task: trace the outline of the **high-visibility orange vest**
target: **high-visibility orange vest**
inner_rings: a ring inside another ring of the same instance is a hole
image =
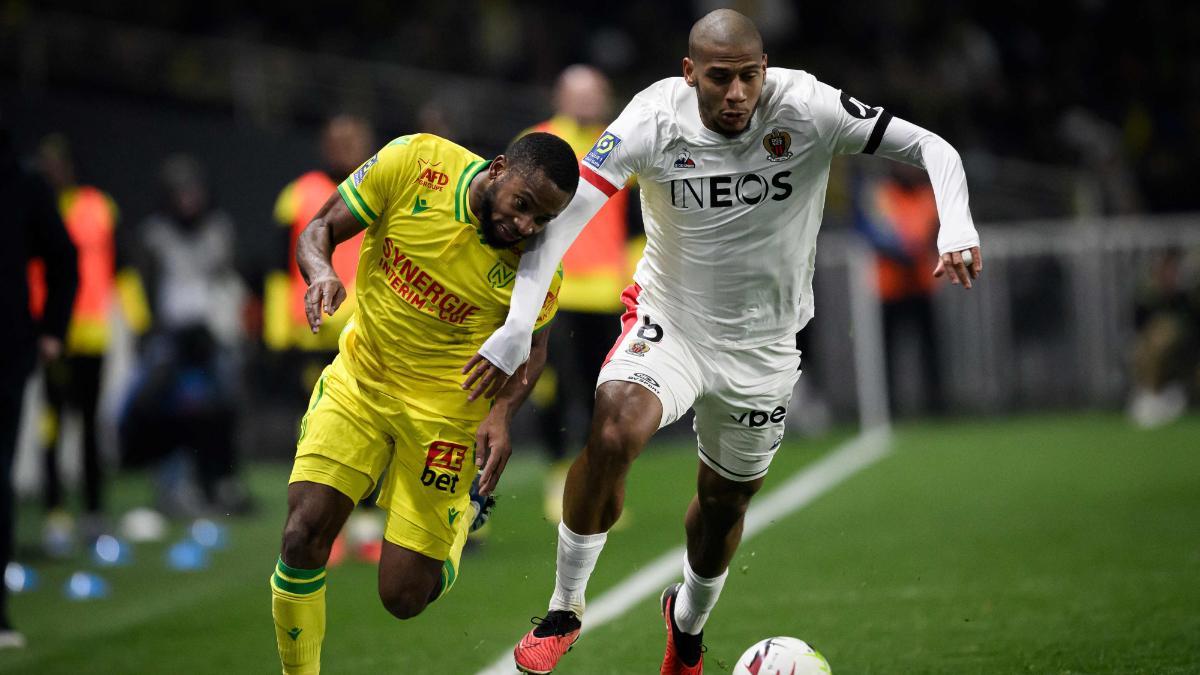
[[[627,216],[629,190],[623,186],[601,209],[586,226],[563,258],[564,279],[559,296],[560,308],[570,311],[597,312],[612,312],[621,310],[620,293],[629,283],[631,273],[628,262],[627,244],[628,232]],[[569,117],[559,115],[534,126],[522,133],[537,131],[551,133],[567,141],[580,160],[587,153],[605,128],[598,126],[581,126]]]
[[[877,278],[881,300],[894,301],[931,294],[935,287],[932,272],[937,262],[935,246],[939,221],[934,193],[931,186],[925,184],[909,190],[891,182],[885,182],[876,188],[873,195],[879,212],[885,216],[913,262],[906,264],[877,255]]]
[[[79,281],[66,340],[66,353],[96,356],[105,354],[110,338],[109,314],[115,289],[115,242],[116,208],[110,197],[99,189],[87,185],[65,190],[59,195],[59,211],[70,238],[77,250]],[[35,317],[41,317],[47,292],[42,261],[36,260],[30,264],[30,297],[31,311]]]
[[[333,251],[332,262],[335,271],[347,289],[347,300],[333,317],[327,317],[317,335],[311,335],[304,307],[304,297],[308,287],[303,278],[295,259],[296,246],[300,235],[322,206],[336,190],[336,184],[324,171],[310,171],[289,184],[281,194],[276,206],[276,219],[283,225],[290,227],[288,258],[288,281],[286,294],[268,292],[263,313],[267,315],[265,331],[274,334],[266,340],[272,348],[290,348],[332,350],[337,349],[337,336],[355,310],[354,292],[359,253],[365,232],[361,232],[354,237],[338,245]],[[272,320],[287,322],[286,326],[271,326]],[[286,301],[286,307],[272,306]]]

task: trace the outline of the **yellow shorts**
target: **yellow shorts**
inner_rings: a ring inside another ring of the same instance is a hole
[[[447,418],[361,386],[346,372],[339,356],[321,373],[303,420],[290,482],[308,481],[331,486],[356,502],[369,495],[377,484],[381,484],[377,504],[387,512],[385,540],[438,560],[447,559],[461,517],[469,517],[469,490],[476,472],[474,461],[474,436],[480,421]]]

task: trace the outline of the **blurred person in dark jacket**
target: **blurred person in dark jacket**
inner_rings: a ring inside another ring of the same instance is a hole
[[[126,322],[136,334],[145,331],[146,311],[145,300],[135,276],[129,268],[118,273],[119,255],[116,246],[119,209],[109,194],[96,187],[78,182],[68,138],[58,133],[46,136],[38,146],[38,168],[56,193],[58,212],[78,253],[79,286],[62,357],[45,364],[45,400],[40,427],[43,450],[44,502],[47,514],[43,527],[43,548],[52,556],[68,555],[74,546],[75,522],[65,505],[65,494],[60,473],[58,448],[64,414],[72,411],[78,413],[82,425],[83,511],[79,527],[82,541],[89,544],[107,529],[103,511],[103,472],[100,454],[97,410],[101,393],[104,359],[112,340],[112,305],[123,306]],[[30,287],[36,314],[40,314],[45,294],[45,278],[40,268],[31,272]]]
[[[159,461],[159,506],[170,515],[190,516],[207,509],[223,513],[245,510],[249,498],[237,475],[234,430],[236,426],[239,372],[238,351],[242,337],[242,308],[246,291],[235,270],[235,229],[231,218],[212,203],[204,171],[194,158],[178,154],[165,160],[160,177],[164,200],[162,209],[145,220],[140,229],[137,263],[150,299],[151,329],[141,346],[140,371],[121,426],[125,464],[134,466]]]
[[[76,252],[57,212],[53,193],[42,180],[19,165],[4,119],[0,115],[0,198],[6,209],[4,225],[7,240],[0,248],[0,283],[5,290],[0,296],[0,311],[8,323],[0,335],[0,352],[4,358],[4,368],[0,369],[0,571],[5,570],[12,557],[16,518],[12,474],[24,390],[27,379],[38,360],[51,361],[61,356],[78,280]],[[40,258],[45,269],[46,295],[41,320],[34,320],[31,308],[27,271],[30,260]],[[15,630],[8,617],[6,585],[0,583],[0,649],[24,647],[24,636]]]

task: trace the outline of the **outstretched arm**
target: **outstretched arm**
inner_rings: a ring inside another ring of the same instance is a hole
[[[933,275],[940,277],[949,271],[951,283],[962,283],[965,288],[971,288],[971,282],[982,272],[982,258],[979,238],[969,209],[967,182],[959,154],[949,143],[936,134],[885,112],[877,124],[886,124],[876,148],[867,147],[864,151],[924,168],[928,174],[934,191],[941,226],[938,237],[938,249],[941,256]],[[963,254],[967,250],[971,255],[971,264],[965,264]]]
[[[528,359],[533,328],[554,275],[563,256],[584,227],[606,202],[610,195],[587,180],[581,180],[576,193],[568,207],[533,241],[521,258],[505,324],[490,336],[462,370],[467,376],[462,388],[473,390],[468,399],[473,400],[483,394],[491,392]]]
[[[316,334],[322,323],[322,312],[331,316],[346,298],[346,291],[332,264],[332,254],[337,245],[353,237],[365,227],[349,210],[340,195],[335,190],[297,239],[296,258],[299,269],[309,287],[305,295],[305,310],[312,332]]]

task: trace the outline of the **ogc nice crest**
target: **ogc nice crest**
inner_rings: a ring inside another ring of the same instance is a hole
[[[794,154],[790,151],[791,137],[789,133],[780,129],[776,128],[763,137],[763,145],[768,153],[767,159],[772,162],[780,162],[791,158]]]

